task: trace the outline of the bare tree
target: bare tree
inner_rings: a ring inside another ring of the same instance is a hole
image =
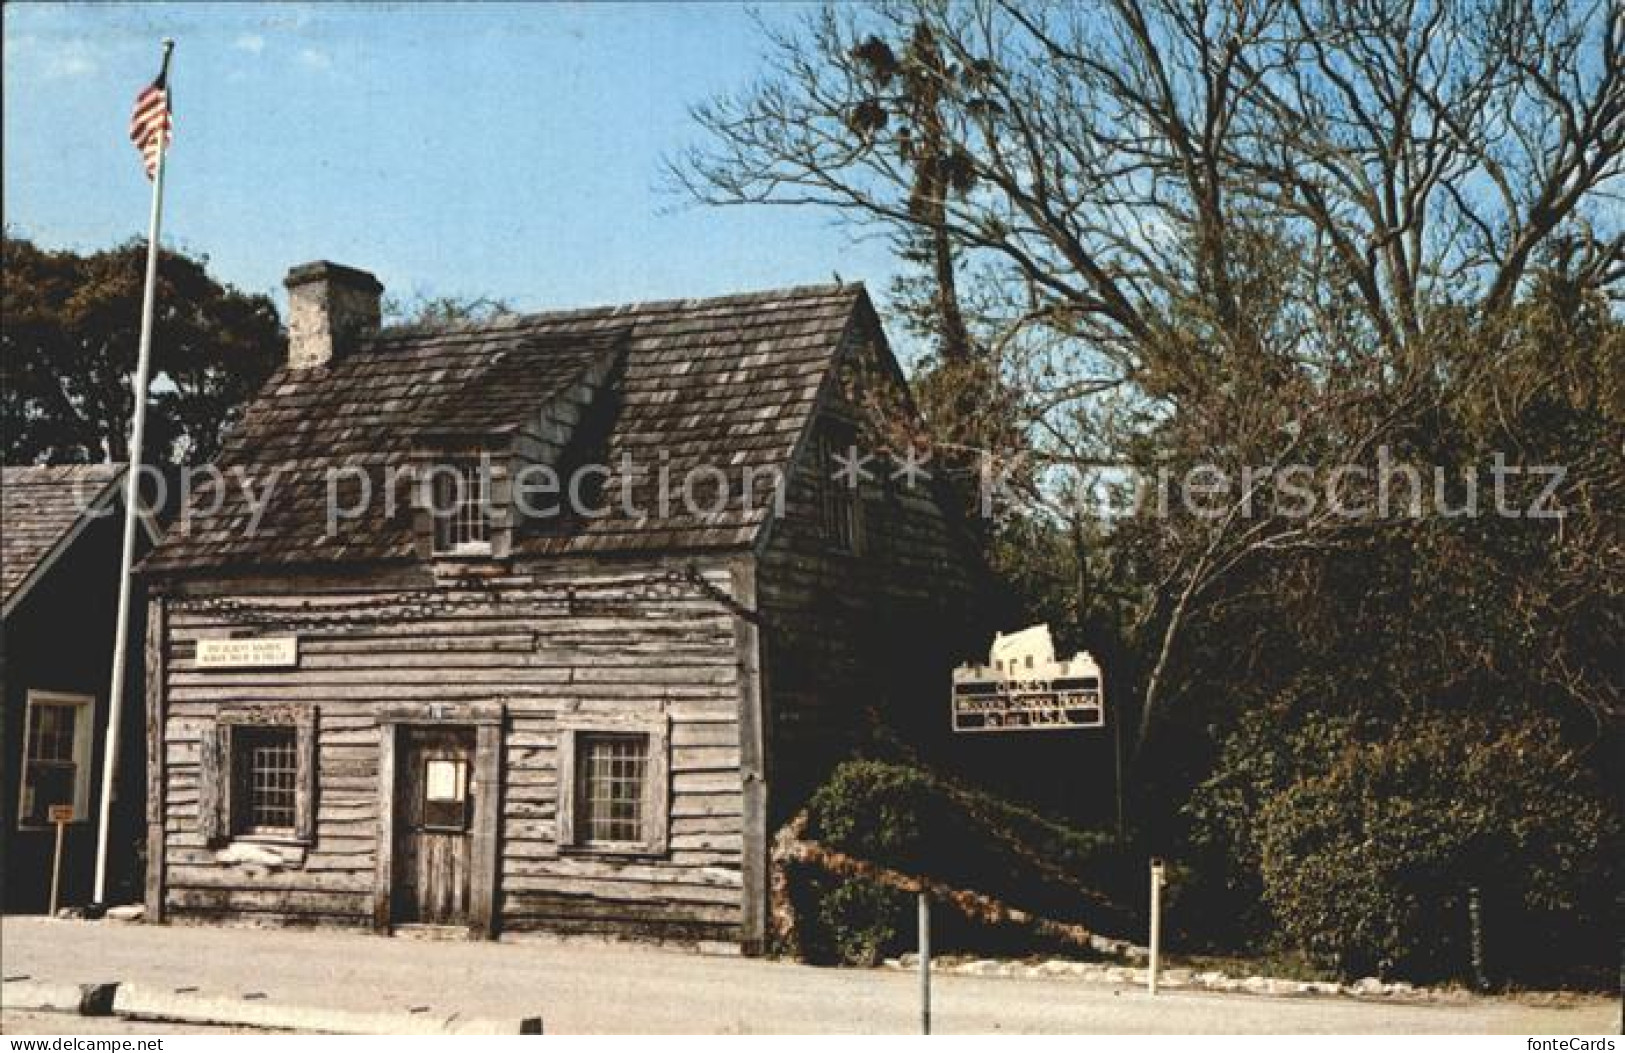
[[[1485,327],[1513,307],[1537,266],[1557,262],[1579,295],[1621,296],[1625,249],[1617,192],[1625,161],[1625,8],[1608,0],[1098,0],[1065,4],[905,0],[869,7],[826,7],[797,31],[773,33],[769,73],[750,90],[696,108],[705,140],[670,166],[681,186],[702,203],[821,206],[893,235],[931,274],[913,307],[936,320],[941,361],[978,356],[1018,399],[1025,429],[1049,463],[1082,472],[1117,463],[1152,469],[1176,450],[1233,469],[1284,464],[1289,458],[1351,464],[1445,397],[1495,374],[1494,341],[1475,342],[1473,361],[1448,353],[1464,319]],[[1340,544],[1347,521],[1259,514],[1257,488],[1241,487],[1217,514],[1159,523],[1156,582],[1132,620],[1149,660],[1141,691],[1142,737],[1164,700],[1168,672],[1188,621],[1224,579],[1261,555]]]

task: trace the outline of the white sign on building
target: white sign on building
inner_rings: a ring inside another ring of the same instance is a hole
[[[265,668],[294,667],[298,662],[297,636],[280,636],[274,637],[211,639],[201,639],[197,641],[196,666],[201,669]]]
[[[1011,634],[996,634],[987,665],[963,664],[953,671],[952,700],[952,724],[954,732],[979,732],[1061,730],[1104,727],[1103,675],[1093,656],[1083,651],[1066,660],[1057,660],[1048,625],[1037,625]]]

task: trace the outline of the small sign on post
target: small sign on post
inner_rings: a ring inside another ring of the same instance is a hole
[[[50,916],[54,917],[57,913],[59,905],[60,876],[66,824],[74,822],[75,810],[73,804],[55,804],[48,807],[47,818],[55,827],[55,843],[53,855],[50,891]]]

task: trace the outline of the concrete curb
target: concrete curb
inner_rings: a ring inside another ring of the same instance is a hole
[[[1198,971],[1182,967],[1170,967],[1159,972],[1159,987],[1198,993],[1243,994],[1292,997],[1311,996],[1332,996],[1371,1001],[1381,1000],[1405,1004],[1457,1003],[1472,999],[1472,994],[1460,988],[1423,988],[1404,982],[1385,983],[1371,976],[1351,983],[1327,981],[1302,981],[1260,976],[1235,977],[1218,971]],[[975,960],[951,960],[933,964],[933,971],[945,975],[1011,978],[1072,979],[1088,983],[1144,988],[1147,984],[1148,968],[1128,967],[1106,963],[1056,959],[1037,963],[995,959]],[[918,957],[911,953],[883,961],[884,969],[911,971],[918,968]]]
[[[284,1004],[268,998],[257,999],[193,990],[174,991],[122,983],[111,1001],[113,1014],[132,1019],[223,1026],[241,1026],[290,1031],[344,1034],[523,1035],[542,1034],[541,1017],[467,1017],[454,1013],[367,1012]]]
[[[37,981],[26,976],[0,981],[0,1008],[16,1010],[31,1010],[70,1013],[86,1016],[107,1016],[112,1014],[117,983],[93,983],[79,984]]]

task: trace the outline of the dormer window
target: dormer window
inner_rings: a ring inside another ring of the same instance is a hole
[[[491,510],[489,488],[489,469],[480,461],[471,460],[435,466],[433,472],[433,505],[434,551],[436,555],[489,555],[491,551]]]

